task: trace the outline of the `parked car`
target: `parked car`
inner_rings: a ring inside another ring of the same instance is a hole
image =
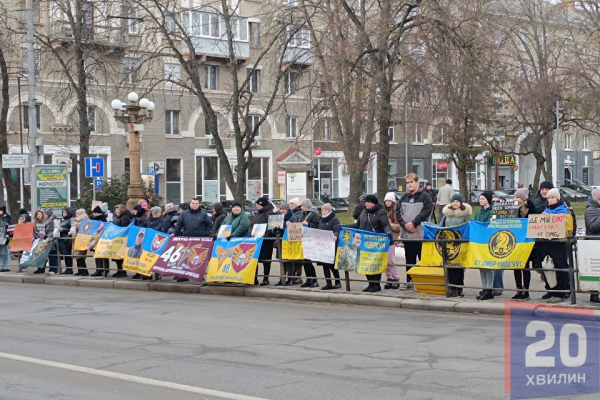
[[[331,198],[329,202],[335,209],[338,212],[347,212],[349,207],[349,199],[347,198]]]
[[[593,189],[594,189],[592,186],[581,184],[574,182],[567,184],[568,180],[566,180],[564,185],[562,187],[571,189],[584,194],[587,196],[590,196]]]
[[[497,196],[503,201],[509,201],[514,200],[514,195],[512,195],[502,190],[493,190],[492,193]],[[477,191],[472,191],[469,195],[469,200],[471,204],[479,204],[479,199],[480,195],[485,191],[482,190],[475,190]]]
[[[575,190],[565,187],[560,187],[559,189],[562,197],[566,199],[570,202],[588,201],[587,200],[588,196]]]

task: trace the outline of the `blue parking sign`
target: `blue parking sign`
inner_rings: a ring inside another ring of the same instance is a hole
[[[511,393],[511,399],[548,398],[562,396],[575,396],[600,392],[600,366],[599,362],[600,346],[600,317],[591,310],[562,307],[547,307],[507,301],[505,313],[505,357],[506,391]]]
[[[104,179],[97,179],[95,180],[94,181],[94,187],[96,191],[102,191],[104,182]]]

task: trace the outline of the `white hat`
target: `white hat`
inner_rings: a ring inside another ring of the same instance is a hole
[[[394,202],[396,201],[396,197],[394,193],[392,192],[388,192],[385,196],[384,201],[389,201],[387,200]]]
[[[294,203],[296,205],[300,205],[300,199],[297,197],[295,197],[288,201],[288,203]]]

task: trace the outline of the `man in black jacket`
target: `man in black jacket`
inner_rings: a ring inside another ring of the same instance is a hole
[[[403,239],[423,239],[423,229],[421,223],[428,221],[433,211],[433,202],[430,194],[420,189],[418,176],[414,173],[408,173],[405,178],[407,187],[407,191],[400,199],[397,212],[397,219],[401,229],[400,237]],[[405,241],[404,245],[406,261],[407,265],[413,265],[417,263],[417,256],[421,259],[422,242],[413,242]],[[412,280],[408,273],[411,267],[407,266],[407,282]]]
[[[182,213],[178,221],[174,234],[175,236],[184,235],[190,237],[207,237],[211,235],[212,222],[206,212],[200,208],[200,204],[198,198],[193,198],[190,203],[190,208]]]
[[[379,233],[385,233],[392,237],[392,230],[385,210],[379,202],[375,195],[367,195],[365,198],[365,207],[354,224],[349,225],[346,227]],[[377,292],[381,291],[381,287],[380,283],[382,274],[374,274],[372,275],[366,275],[369,282],[369,286],[362,291],[364,292]]]
[[[269,229],[265,233],[259,257],[260,262],[262,263],[264,272],[262,281],[259,286],[270,285],[269,277],[271,266],[271,262],[273,251],[274,240],[270,239],[275,236]],[[254,225],[261,224],[268,224],[268,219],[269,215],[276,215],[273,206],[266,197],[262,197],[257,199],[255,204],[258,212],[254,219]]]

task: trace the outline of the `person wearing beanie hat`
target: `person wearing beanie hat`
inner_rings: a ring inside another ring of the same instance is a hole
[[[600,236],[600,188],[596,188],[592,190],[591,195],[588,199],[587,202],[585,214],[585,227],[587,236]],[[600,303],[600,297],[598,292],[593,292],[590,297],[590,301],[594,303]]]
[[[434,209],[434,205],[431,196],[420,188],[419,179],[415,173],[410,173],[405,176],[407,191],[398,201],[396,214],[398,223],[400,226],[400,239],[423,239],[423,230],[422,223],[429,221]],[[405,241],[404,246],[406,263],[407,283],[407,289],[413,289],[412,278],[409,273],[412,266],[417,264],[417,258],[421,259],[422,243],[417,241]]]
[[[530,300],[529,292],[530,282],[531,280],[530,263],[538,263],[537,250],[535,246],[523,270],[518,269],[513,271],[514,276],[517,289],[518,289],[517,293],[512,297],[512,300]],[[518,218],[528,218],[529,214],[533,214],[535,208],[533,202],[528,197],[528,192],[527,188],[520,188],[515,193],[515,200],[519,204]]]
[[[395,203],[397,200],[394,192],[387,192],[384,198],[384,204],[385,202],[386,201],[391,201]]]
[[[21,208],[19,212],[19,215],[28,214],[29,214],[27,210],[25,208]]]
[[[94,232],[90,241],[87,247],[88,250],[93,251],[100,238],[101,233],[107,221],[107,216],[108,206],[106,203],[102,203],[93,208],[91,220],[101,222],[101,228]],[[95,272],[91,276],[95,277],[104,276],[108,273],[109,267],[109,259],[105,258],[94,258],[95,268]]]
[[[72,253],[77,265],[78,270],[75,276],[90,276],[87,268],[86,261],[87,249],[81,250],[77,250],[73,247]],[[77,209],[75,213],[75,222],[74,226],[75,234],[75,239],[79,232],[83,220],[90,219],[84,209]]]
[[[341,224],[339,220],[335,215],[334,210],[330,203],[324,203],[321,208],[322,215],[321,215],[318,227],[319,230],[331,231],[332,235],[331,240],[336,244],[341,230]],[[320,263],[322,265],[324,274],[326,281],[326,285],[321,288],[321,290],[341,289],[341,284],[339,270],[335,268],[334,264]],[[331,277],[332,273],[335,280],[333,285]],[[356,256],[356,252],[352,255]]]
[[[527,188],[520,188],[514,193],[515,198],[520,199],[524,202],[526,202],[528,199],[528,192]]]
[[[357,229],[379,233],[386,233],[393,239],[393,233],[385,210],[379,202],[376,196],[372,195],[367,195],[365,199],[365,207],[360,214],[358,220],[353,224],[348,225],[347,227]],[[380,283],[381,279],[381,274],[374,274],[372,275],[367,275],[367,277],[369,284],[367,288],[363,289],[363,292],[377,292],[381,291],[381,287]]]
[[[305,208],[309,209],[314,206],[313,205],[310,199],[305,199],[300,203],[301,207],[307,207]]]
[[[551,197],[555,198],[559,200],[561,199],[561,195],[559,189],[555,188],[551,188],[547,193],[547,197]]]
[[[240,237],[249,236],[249,233],[251,225],[249,218],[243,210],[240,201],[233,201],[231,204],[231,212],[227,216],[223,222],[223,225],[231,225],[231,232],[229,238],[236,237]]]
[[[145,227],[146,220],[147,218],[146,211],[141,205],[137,204],[133,206],[133,219],[135,226],[138,226]]]
[[[104,214],[108,213],[109,207],[107,203],[105,202],[104,202],[100,204],[100,208]]]
[[[548,181],[542,181],[539,187],[538,193],[533,200],[534,207],[535,209],[533,213],[536,214],[542,214],[547,205],[547,197],[548,191],[554,187],[552,183]]]
[[[163,224],[162,211],[161,207],[157,206],[151,207],[151,216],[147,217],[145,223],[145,227],[157,230],[163,232],[167,233],[168,229],[168,226],[165,227]]]
[[[300,222],[305,226],[317,230],[320,220],[317,210],[309,199],[304,199],[301,203],[301,212],[299,215],[298,222]],[[307,279],[306,282],[301,284],[302,288],[308,287],[315,288],[319,286],[316,276],[316,271],[312,262],[306,261],[302,263],[296,263],[296,276],[301,276],[302,267],[304,267],[305,274]]]
[[[266,207],[270,204],[269,200],[265,197],[261,197],[257,199],[255,203],[256,204],[262,207],[262,208]]]
[[[129,226],[132,220],[133,216],[131,212],[122,204],[118,204],[113,209],[114,213],[112,222],[116,225],[120,227],[125,227]],[[117,267],[117,272],[111,276],[117,278],[123,277],[127,277],[127,272],[123,268],[123,259],[113,259]]]
[[[233,210],[234,207],[239,207],[241,209],[243,208],[241,202],[237,201],[233,201],[231,204],[231,209]]]
[[[395,260],[396,240],[398,240],[401,229],[397,219],[397,210],[396,197],[393,192],[389,192],[385,195],[383,205],[385,210],[392,230],[392,236],[388,250],[388,260],[386,272],[386,276],[387,282],[383,289],[400,289],[398,269],[395,264]]]
[[[103,214],[103,212],[100,207],[100,206],[96,205],[98,206],[95,206],[92,210],[92,214]]]
[[[444,227],[452,227],[464,224],[471,220],[472,210],[471,206],[467,203],[464,203],[462,195],[455,193],[452,197],[452,202],[445,207],[442,211],[443,216],[440,225]],[[448,274],[449,282],[454,285],[464,286],[464,269],[449,269]],[[451,297],[462,297],[464,296],[462,288],[451,288]]]
[[[454,193],[451,199],[451,202],[457,201],[461,203],[461,206],[464,202],[464,199],[462,195],[459,193]]]
[[[479,197],[479,202],[481,207],[476,213],[474,219],[475,221],[484,222],[489,222],[492,216],[492,208],[491,204],[493,193],[489,191],[483,191]],[[494,287],[494,271],[487,269],[479,269],[483,289],[476,298],[483,301],[484,300],[493,299],[494,297],[492,288]],[[491,289],[484,289],[489,288]]]
[[[283,201],[279,203],[279,210],[285,211],[289,211],[290,209],[290,208],[289,204]]]
[[[45,232],[46,238],[50,238],[54,237],[54,221],[58,219],[51,208],[45,208],[44,211],[46,218],[44,224],[45,228]],[[59,266],[59,262],[57,254],[57,249],[55,244],[52,244],[52,249],[49,254],[48,260],[49,272],[56,274],[60,273],[58,267]],[[45,273],[45,268],[41,268],[34,273]]]
[[[297,197],[290,199],[288,203],[290,206],[290,210],[292,207],[296,207],[300,206],[300,199]]]
[[[274,240],[263,240],[259,256],[259,261],[263,266],[263,279],[259,286],[264,286],[270,284],[269,278],[271,266],[271,260],[273,257],[273,250]],[[257,213],[254,218],[253,225],[263,224],[268,226],[269,216],[277,214],[274,211],[274,207],[266,197],[260,197],[255,202],[257,210]],[[274,235],[272,231],[267,229],[264,235],[265,238],[273,237]],[[258,284],[257,273],[258,275],[258,267],[255,274],[255,285]]]

